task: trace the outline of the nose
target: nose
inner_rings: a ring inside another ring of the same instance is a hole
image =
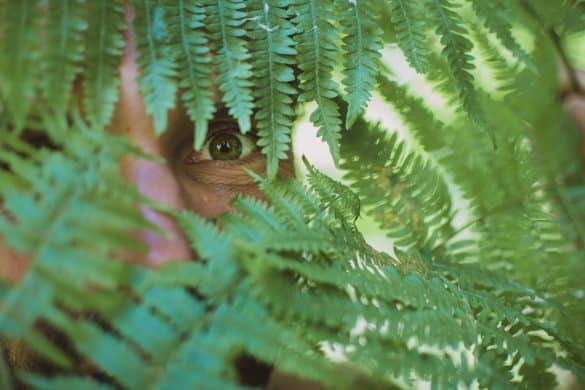
[[[133,143],[148,153],[157,156],[163,156],[161,145],[159,140],[155,133],[153,121],[147,113],[139,90],[139,86],[136,80],[139,74],[134,39],[130,30],[126,38],[126,47],[120,67],[120,97],[116,107],[110,131],[127,136]],[[121,163],[123,176],[131,183],[135,185],[141,193],[157,201],[162,202],[176,209],[184,209],[179,185],[171,168],[167,165],[136,158],[126,158]],[[156,266],[169,261],[189,258],[191,254],[187,241],[173,219],[150,208],[143,206],[141,210],[145,218],[168,233],[164,236],[152,231],[144,231],[139,233],[142,240],[147,244],[148,254],[138,261],[150,266]]]

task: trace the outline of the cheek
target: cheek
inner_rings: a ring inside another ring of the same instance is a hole
[[[235,188],[228,185],[201,183],[188,178],[184,178],[181,182],[182,194],[186,208],[203,217],[209,218],[213,218],[232,210],[231,203],[235,197],[239,194],[261,198],[261,192],[253,183]]]
[[[182,197],[186,208],[203,217],[213,218],[232,210],[231,203],[238,194],[254,197],[263,200],[263,195],[251,177],[239,167],[234,167],[230,169],[214,167],[210,164],[188,172],[182,171],[184,167],[176,166],[176,176],[180,185]],[[278,176],[282,178],[294,176],[293,161],[289,159],[281,162]],[[245,167],[264,175],[265,162],[263,158],[255,161]]]

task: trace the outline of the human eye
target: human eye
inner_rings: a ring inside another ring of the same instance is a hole
[[[250,156],[256,149],[255,140],[252,135],[244,135],[240,133],[237,124],[229,122],[215,122],[211,124],[210,133],[205,143],[199,151],[192,150],[185,160],[186,163],[196,163],[206,161],[233,161],[242,160]]]
[[[201,151],[201,160],[236,160],[245,158],[252,152],[255,146],[253,142],[249,137],[236,132],[223,132],[212,135],[204,145]]]

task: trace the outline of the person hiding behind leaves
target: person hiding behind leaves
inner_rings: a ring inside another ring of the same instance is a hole
[[[265,172],[266,159],[256,144],[257,138],[254,129],[245,135],[240,134],[237,121],[228,113],[216,93],[216,114],[210,122],[206,141],[199,151],[193,149],[193,125],[182,106],[169,112],[167,129],[161,137],[156,135],[152,118],[147,112],[139,88],[136,43],[131,28],[126,31],[124,52],[119,66],[120,94],[108,132],[125,136],[146,153],[161,158],[163,163],[133,157],[121,160],[121,169],[124,177],[144,195],[178,210],[190,210],[204,217],[213,218],[231,210],[230,202],[239,194],[260,197],[260,191],[245,168],[261,173]],[[196,258],[196,254],[192,253],[186,239],[173,219],[144,206],[141,211],[146,219],[169,234],[165,236],[149,230],[138,233],[149,249],[143,254],[128,254],[130,261],[156,267],[170,261]],[[23,278],[29,265],[28,259],[7,247],[0,236],[0,278],[14,282]],[[237,362],[242,382],[250,385],[265,386],[269,379],[271,368],[250,358],[243,358]],[[9,348],[10,360],[23,368],[33,368],[44,365],[35,361],[19,343]],[[285,388],[301,385],[309,389],[314,384],[283,374],[273,374],[270,387]],[[24,133],[23,138],[34,146],[51,146],[47,138],[29,131]],[[294,174],[293,163],[290,158],[280,163],[279,176],[290,176]],[[81,100],[84,92],[78,86],[83,84],[77,80],[73,98]],[[127,20],[130,27],[131,9],[127,8]],[[67,340],[56,340],[67,349]],[[84,370],[93,370],[86,363]]]
[[[122,60],[119,66],[120,84],[120,96],[108,131],[127,137],[145,152],[163,159],[164,164],[134,157],[123,160],[121,166],[124,177],[143,194],[178,210],[190,210],[204,217],[214,218],[230,210],[230,203],[236,195],[243,194],[260,197],[260,192],[250,175],[243,168],[262,173],[265,169],[265,158],[256,145],[257,138],[253,130],[245,135],[240,134],[237,122],[222,104],[219,93],[214,94],[217,104],[215,117],[210,121],[208,136],[202,148],[197,151],[193,149],[193,125],[181,105],[169,113],[167,129],[161,137],[156,135],[153,122],[144,105],[137,80],[139,74],[135,40],[130,28],[126,34],[126,43]],[[143,255],[133,253],[131,261],[154,267],[180,259],[197,258],[191,251],[187,241],[173,219],[144,206],[142,212],[146,219],[170,234],[166,237],[151,230],[138,233],[149,249]],[[270,379],[271,369],[251,359],[245,359],[239,362],[243,383],[274,388],[319,388],[315,384],[274,372]],[[16,253],[3,244],[0,236],[0,278],[11,281],[17,281],[25,275],[28,265],[27,258]],[[570,92],[567,97],[569,107],[585,134],[585,96]],[[294,176],[293,162],[290,158],[280,164],[279,176]],[[10,353],[25,356],[22,367],[32,363],[26,359],[27,353],[18,346],[13,346]],[[76,87],[75,98],[80,100],[84,92]],[[39,139],[30,141],[33,145],[44,142]]]

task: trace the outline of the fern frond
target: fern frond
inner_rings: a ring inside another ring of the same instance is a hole
[[[345,59],[343,72],[345,76],[342,82],[346,89],[344,99],[348,104],[345,124],[346,128],[351,127],[356,119],[370,99],[378,69],[381,46],[381,33],[374,21],[367,16],[374,14],[373,7],[368,0],[356,1],[343,2],[338,6],[343,8],[341,12],[341,23],[345,36],[343,40],[344,44],[343,48]]]
[[[515,88],[518,88],[516,78],[519,72],[520,63],[517,60],[515,64],[511,65],[503,58],[501,52],[489,39],[489,34],[486,29],[478,26],[470,26],[470,34],[475,43],[480,58],[479,61],[483,62],[483,66],[485,73],[490,75],[493,81],[487,85],[479,86],[489,94],[492,99],[497,100],[513,92]]]
[[[320,172],[305,159],[303,161],[309,172],[309,181],[311,188],[319,197],[322,203],[326,205],[326,208],[330,208],[334,210],[334,214],[339,218],[352,223],[360,216],[360,210],[361,206],[359,197],[349,188],[330,178],[326,175]]]
[[[117,67],[122,48],[122,1],[0,1],[0,165],[0,242],[31,259],[23,279],[0,282],[0,339],[20,344],[57,371],[49,376],[32,369],[12,367],[11,344],[7,364],[0,352],[0,386],[22,385],[38,388],[242,388],[238,364],[245,355],[283,372],[335,388],[412,388],[422,379],[439,388],[554,387],[550,367],[567,368],[585,381],[582,289],[584,227],[579,218],[585,213],[578,133],[557,102],[557,56],[542,31],[558,32],[562,37],[583,30],[583,0],[565,0],[558,4],[545,0],[480,3],[475,0],[293,0],[179,0],[134,0],[142,90],[160,132],[177,91],[196,126],[195,146],[200,148],[219,95],[244,132],[258,126],[261,146],[269,161],[267,179],[249,170],[263,195],[236,197],[231,211],[211,222],[188,211],[172,211],[128,187],[119,176],[120,157],[151,158],[125,140],[92,129],[107,127],[118,94]],[[326,176],[308,163],[307,183],[274,178],[280,157],[286,156],[297,103],[317,103],[311,118],[343,167],[351,188]],[[498,132],[498,151],[469,131],[469,117],[455,114],[440,123],[441,112],[428,109],[432,101],[418,99],[417,83],[402,84],[393,63],[384,76],[375,68],[382,38],[385,45],[397,42],[414,68],[425,71],[425,81],[441,82],[449,97],[457,96],[468,116]],[[197,261],[167,262],[155,270],[117,260],[126,253],[147,249],[134,232],[145,229],[160,231],[143,218],[140,207],[154,207],[175,218],[192,245]],[[408,131],[405,140],[359,117],[377,78],[378,90],[393,107]],[[509,66],[501,57],[501,50],[522,50],[509,31],[512,25],[538,43],[529,52],[539,77],[520,63]],[[373,249],[355,223],[362,207],[391,239],[391,254]],[[84,53],[86,124],[74,107],[64,115],[80,53]],[[474,64],[509,88],[505,96],[490,97],[491,87],[473,83]],[[45,79],[35,70],[33,60],[52,69],[60,55],[65,65]],[[51,147],[39,147],[31,135],[48,136]],[[78,46],[83,23],[88,23],[88,37],[81,50]],[[443,47],[439,55],[429,29],[436,29]],[[337,70],[348,95],[338,99]],[[75,17],[66,17],[67,5],[75,5]],[[343,115],[352,128],[341,133]]]
[[[41,12],[39,0],[20,0],[17,5],[3,6],[2,34],[4,38],[0,40],[0,100],[5,107],[11,121],[18,130],[22,129],[35,97],[36,79],[38,72],[37,62],[39,57],[38,38]]]
[[[302,190],[292,193],[292,187],[288,181],[266,180],[260,178],[258,185],[266,195],[268,200],[274,207],[275,212],[284,225],[292,229],[297,229],[305,225],[307,216],[313,216],[319,211],[313,207],[318,203],[310,192]]]
[[[391,104],[398,113],[411,132],[416,136],[417,140],[424,148],[428,152],[432,152],[445,147],[452,142],[449,137],[453,134],[425,105],[422,99],[412,95],[408,90],[406,85],[402,85],[386,76],[380,75],[378,78],[379,92],[387,103]]]
[[[273,207],[273,211],[281,224],[287,227],[286,231],[295,235],[285,240],[283,246],[288,246],[287,241],[292,241],[292,245],[298,247],[298,243],[305,244],[314,249],[320,248],[327,249],[331,240],[330,232],[327,228],[325,221],[327,218],[327,212],[320,207],[318,197],[314,192],[299,186],[294,185],[290,180],[267,180],[260,177],[256,178],[259,186]],[[278,237],[274,237],[273,243],[279,242]],[[310,226],[310,233],[305,230]]]
[[[298,34],[294,36],[297,43],[298,63],[301,72],[299,77],[301,94],[298,99],[303,102],[316,102],[317,107],[310,117],[311,121],[318,127],[318,134],[328,145],[334,161],[339,162],[339,143],[341,127],[341,121],[338,107],[334,99],[337,95],[338,84],[332,78],[332,74],[338,52],[336,44],[337,34],[330,18],[334,15],[333,8],[333,2],[313,0],[296,0],[294,4],[295,14],[294,23]]]
[[[253,70],[255,77],[255,95],[257,110],[255,116],[259,139],[258,145],[262,147],[262,151],[267,157],[267,173],[269,178],[274,178],[278,170],[278,161],[287,157],[294,117],[293,100],[296,91],[290,84],[295,80],[292,66],[296,52],[292,38],[294,31],[293,25],[288,19],[287,1],[277,1],[259,0],[250,2],[250,15],[252,19],[251,44],[251,52],[253,60]]]
[[[425,73],[428,63],[427,58],[429,49],[426,44],[426,38],[423,32],[425,25],[424,18],[421,17],[419,9],[416,2],[405,0],[389,0],[390,12],[390,21],[394,26],[397,42],[399,46],[402,50],[411,66],[419,73]]]
[[[272,210],[272,208],[265,203],[256,199],[250,197],[238,196],[234,202],[234,205],[242,212],[257,221],[259,225],[265,226],[267,231],[285,231],[285,229],[281,222],[276,218]]]
[[[85,42],[85,56],[87,60],[83,70],[84,112],[93,128],[102,129],[107,126],[112,117],[119,92],[119,81],[117,68],[124,45],[124,41],[122,32],[124,28],[123,5],[120,0],[106,0],[102,1],[92,1],[88,2],[87,36]]]
[[[209,263],[209,267],[214,274],[213,283],[207,287],[202,279],[205,275],[205,270],[198,267],[190,273],[183,271],[184,276],[188,277],[193,284],[192,285],[205,293],[221,291],[228,289],[233,285],[238,273],[238,268],[233,265],[232,250],[233,238],[219,231],[216,226],[198,216],[195,216],[190,213],[178,213],[176,217],[181,227],[190,239],[190,242],[200,260]],[[173,280],[173,286],[177,281],[176,276]]]
[[[234,300],[233,304],[220,307],[215,317],[216,321],[211,328],[209,343],[215,347],[217,338],[228,340],[232,347],[240,346],[263,361],[274,362],[285,371],[299,375],[304,378],[313,379],[336,388],[345,388],[351,379],[351,374],[337,375],[330,375],[337,371],[335,365],[321,358],[319,353],[315,352],[313,346],[306,341],[298,331],[286,329],[283,324],[275,319],[267,308],[257,302],[249,290],[241,290],[238,299]],[[246,338],[234,337],[233,329],[240,329]],[[262,318],[262,325],[256,326],[255,319]]]
[[[279,354],[283,354],[279,364],[296,372],[311,362],[315,370],[303,370],[303,376],[314,377],[328,383],[341,384],[331,378],[334,366],[310,353],[311,347],[303,339],[274,320],[266,309],[253,299],[245,284],[232,285],[231,289],[199,290],[215,293],[207,299],[206,308],[199,299],[184,293],[180,286],[182,274],[190,274],[189,270],[196,266],[201,274],[201,280],[211,281],[210,277],[214,272],[213,267],[187,263],[168,264],[157,272],[141,270],[137,273],[147,281],[139,294],[139,302],[126,308],[121,316],[108,317],[108,321],[117,332],[104,332],[91,323],[84,321],[74,329],[64,325],[66,331],[76,344],[83,343],[80,352],[119,383],[127,386],[139,384],[162,388],[178,386],[239,389],[233,362],[246,351],[264,362],[273,362]],[[105,359],[107,349],[99,348],[93,343],[104,339],[106,344],[126,358],[124,364],[115,366]],[[173,281],[174,287],[156,287],[160,280],[161,273]],[[182,292],[180,301],[175,305],[166,298]],[[176,315],[182,316],[181,328],[175,327]],[[228,302],[217,300],[219,294],[230,297]],[[147,333],[150,337],[136,337]]]
[[[42,84],[42,90],[43,96],[56,113],[64,114],[67,108],[73,82],[80,69],[80,63],[82,59],[82,33],[87,27],[85,20],[83,0],[65,0],[63,1],[50,1],[48,5],[47,26],[47,42],[43,60],[44,66]]]
[[[458,96],[464,109],[473,123],[482,129],[487,131],[495,147],[496,145],[495,135],[492,128],[488,125],[476,94],[473,77],[470,71],[474,69],[470,52],[473,47],[473,43],[469,40],[465,24],[461,16],[454,11],[455,6],[451,0],[429,0],[430,13],[434,22],[437,27],[436,31],[441,38],[440,40],[443,46],[443,53],[449,64],[451,74],[456,84]]]
[[[194,150],[199,150],[206,140],[208,123],[212,118],[216,108],[211,84],[212,71],[210,49],[204,22],[207,16],[203,7],[195,4],[185,4],[184,0],[175,1],[171,0],[165,0],[165,14],[168,25],[170,48],[177,64],[177,71],[180,81],[179,86],[183,90],[182,97],[187,113],[195,125],[194,136]]]
[[[483,24],[490,32],[494,33],[499,40],[517,59],[521,61],[533,72],[537,72],[536,66],[530,56],[515,39],[511,32],[512,26],[506,18],[509,12],[509,9],[504,1],[495,1],[487,2],[479,0],[472,0],[471,2],[475,11],[479,17],[483,19]]]
[[[177,86],[173,78],[176,74],[176,65],[170,49],[167,44],[169,39],[168,30],[165,17],[165,10],[160,0],[134,0],[136,15],[134,21],[135,35],[139,54],[138,63],[141,74],[139,78],[141,85],[140,90],[143,96],[147,112],[153,116],[154,128],[157,135],[162,133],[166,130],[168,110],[175,107],[175,101]]]
[[[510,324],[519,319],[529,327],[543,328],[538,324],[524,317],[520,312],[524,306],[522,299],[528,291],[520,289],[506,289],[510,291],[518,291],[520,300],[506,309],[501,305],[488,299],[481,285],[473,292],[458,291],[456,287],[442,278],[422,279],[413,274],[405,278],[390,269],[385,269],[382,273],[372,272],[371,277],[363,280],[355,274],[355,268],[347,276],[352,282],[346,282],[339,272],[326,272],[322,265],[304,264],[267,253],[263,254],[247,246],[238,251],[239,258],[254,280],[254,295],[268,306],[275,315],[295,322],[302,321],[304,332],[318,340],[327,340],[344,344],[349,342],[357,351],[345,354],[351,362],[360,362],[361,368],[382,377],[386,375],[367,363],[362,358],[372,353],[371,345],[384,346],[380,350],[387,360],[402,358],[409,369],[394,371],[394,375],[407,378],[411,369],[433,378],[434,383],[451,383],[450,375],[435,379],[438,370],[458,370],[446,355],[436,361],[435,368],[429,368],[425,352],[410,348],[412,355],[405,359],[407,341],[413,338],[423,345],[426,339],[432,338],[437,345],[456,347],[462,338],[469,347],[476,341],[474,335],[479,330],[491,326],[495,318],[509,317]],[[486,339],[481,348],[482,353],[494,343],[505,343],[513,355],[516,350],[522,355],[535,354],[541,362],[549,360],[550,352],[531,347],[525,337],[512,334],[517,331],[501,328],[500,334],[493,339]],[[277,270],[295,270],[301,274],[311,288],[293,296],[285,296],[283,286],[290,285],[289,289],[294,288],[291,280]],[[385,331],[364,333],[361,337],[368,340],[366,349],[361,341],[358,345],[346,331],[354,327],[356,318],[367,318],[369,326]],[[384,297],[373,306],[361,305],[372,296],[346,292],[347,283],[358,291],[379,291]],[[479,376],[491,385],[507,383],[505,378],[484,377],[481,373],[472,369],[465,372],[466,381],[470,382]],[[319,287],[324,281],[338,287],[340,292],[356,295],[351,304],[343,301],[329,288],[325,294]],[[424,325],[439,318],[443,324],[455,320],[457,332],[436,330],[432,331]],[[483,361],[496,369],[502,365],[502,356],[490,358],[482,355]],[[496,288],[505,287],[506,281],[493,279]],[[376,276],[381,286],[381,290],[367,290],[372,285],[376,285]],[[325,316],[320,312],[322,307],[331,308]],[[386,302],[393,302],[398,310],[386,306]],[[394,357],[388,355],[389,350],[398,351]],[[284,300],[288,303],[286,308],[277,303]],[[394,293],[402,297],[398,304]],[[401,311],[402,304],[410,309]],[[393,292],[387,298],[389,287]],[[422,308],[431,308],[428,312]]]
[[[68,365],[68,359],[49,341],[35,330],[38,319],[42,317],[51,322],[62,317],[60,304],[79,310],[111,310],[124,299],[116,289],[128,279],[128,269],[121,263],[109,261],[110,254],[123,249],[145,248],[129,235],[129,231],[145,227],[145,220],[136,212],[127,207],[139,199],[133,192],[117,193],[109,186],[105,189],[96,188],[100,173],[109,173],[109,182],[114,182],[112,174],[118,171],[117,162],[119,154],[103,147],[109,142],[113,144],[114,140],[104,133],[92,132],[92,137],[98,137],[97,145],[86,137],[84,128],[76,127],[65,135],[61,126],[56,132],[68,141],[62,144],[64,152],[40,152],[38,158],[32,158],[12,152],[2,152],[3,160],[9,164],[12,174],[20,178],[22,187],[1,188],[0,195],[9,214],[19,216],[16,222],[8,221],[5,215],[0,216],[0,231],[4,240],[19,251],[30,255],[31,264],[26,278],[7,291],[0,306],[0,333],[15,340],[22,339],[33,345],[38,353],[61,365]],[[88,295],[87,288],[91,284],[98,292]],[[100,235],[100,240],[91,239]]]
[[[368,126],[365,121],[361,121],[342,137],[342,148],[345,160],[341,166],[347,171],[346,177],[352,182],[354,187],[361,190],[360,195],[364,206],[370,207],[369,213],[382,226],[389,236],[396,239],[396,245],[403,247],[413,247],[431,249],[439,238],[450,235],[451,202],[447,185],[439,172],[415,152],[405,152],[405,142],[398,142],[396,134],[390,135],[378,126]],[[370,151],[375,144],[376,155]],[[368,148],[370,152],[366,152],[361,148]]]
[[[198,248],[198,255],[204,260],[209,261],[220,260],[229,257],[229,246],[232,242],[225,235],[220,233],[215,225],[198,217],[194,217],[189,213],[179,213],[177,217],[183,229],[192,239],[191,243],[194,248]]]
[[[210,43],[214,57],[214,63],[218,71],[216,83],[223,94],[222,99],[233,118],[237,120],[241,132],[246,134],[251,128],[251,119],[253,104],[250,57],[246,42],[242,37],[246,35],[245,25],[246,17],[246,4],[241,0],[204,0],[206,14],[210,16],[206,22],[206,28],[209,32]]]

